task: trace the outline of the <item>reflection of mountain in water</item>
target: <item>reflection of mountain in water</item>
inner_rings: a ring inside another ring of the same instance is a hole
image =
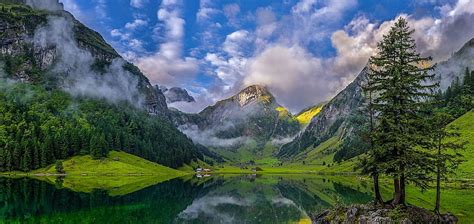
[[[169,181],[123,196],[111,197],[104,191],[95,191],[89,194],[85,193],[79,193],[64,189],[59,189],[47,183],[30,179],[6,179],[0,178],[0,223],[4,220],[23,223],[38,223],[42,221],[50,223],[62,223],[66,220],[71,223],[122,223],[126,222],[133,223],[171,223],[174,218],[191,203],[194,198],[206,193],[206,188],[200,185],[196,185],[177,179]]]
[[[229,177],[217,176],[202,179],[189,177],[169,181],[123,196],[110,196],[106,191],[95,191],[91,193],[78,193],[43,182],[29,179],[0,179],[0,221],[27,223],[37,223],[41,222],[64,223],[64,219],[72,223],[225,223],[285,223],[303,221],[309,221],[308,214],[322,210],[332,206],[337,202],[347,203],[356,202],[366,202],[370,200],[370,196],[365,189],[360,191],[343,184],[347,182],[334,182],[312,176],[302,177],[289,176],[285,177],[271,176],[235,176]]]
[[[175,221],[177,223],[290,223],[308,219],[308,214],[326,209],[332,206],[337,202],[348,203],[355,197],[358,202],[367,202],[371,200],[370,194],[360,192],[354,189],[339,183],[330,182],[320,178],[311,177],[307,178],[298,178],[292,177],[288,179],[284,177],[270,176],[254,177],[256,176],[239,176],[231,178],[226,178],[224,184],[211,190],[205,195],[194,200],[193,203],[180,213]]]

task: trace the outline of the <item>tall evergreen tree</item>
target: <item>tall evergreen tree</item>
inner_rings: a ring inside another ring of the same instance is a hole
[[[411,36],[414,31],[410,29],[406,20],[400,17],[378,45],[378,53],[369,60],[371,70],[368,74],[373,82],[373,107],[378,115],[375,143],[380,149],[383,156],[379,158],[372,156],[372,162],[377,163],[382,171],[393,178],[394,192],[393,205],[405,204],[407,182],[412,182],[422,187],[426,187],[429,179],[426,175],[425,168],[429,164],[426,150],[420,150],[417,146],[424,136],[419,127],[423,120],[421,114],[424,110],[424,105],[428,98],[434,97],[433,91],[439,84],[430,82],[435,76],[428,71],[434,70],[434,66],[430,65],[431,57],[422,57],[416,51],[416,44]]]
[[[28,143],[23,152],[23,156],[21,166],[23,171],[26,172],[30,171],[31,163],[31,158],[30,147],[30,143],[29,145]]]
[[[453,174],[455,170],[462,161],[461,159],[462,155],[458,151],[464,148],[465,143],[453,140],[461,135],[454,128],[447,125],[455,119],[449,114],[442,111],[436,111],[430,118],[426,120],[427,126],[430,130],[429,133],[429,140],[425,147],[433,152],[434,163],[433,163],[436,176],[436,191],[435,212],[439,214],[441,195],[441,180],[447,178],[448,174]]]
[[[93,159],[100,159],[101,157],[101,151],[99,143],[99,137],[94,135],[91,138],[89,146],[90,146],[90,154]]]
[[[373,180],[374,194],[374,199],[375,205],[384,203],[381,193],[380,194],[379,179],[380,169],[378,164],[379,158],[384,155],[380,155],[380,150],[378,150],[375,141],[377,133],[376,128],[376,112],[374,108],[374,94],[374,80],[370,79],[374,76],[367,74],[363,83],[362,87],[366,101],[364,107],[364,111],[368,118],[368,127],[365,132],[361,134],[361,138],[368,143],[369,147],[367,151],[367,156],[363,156],[357,166],[361,170],[363,174],[367,174],[371,176]],[[367,69],[366,72],[369,73],[373,71],[373,69]]]

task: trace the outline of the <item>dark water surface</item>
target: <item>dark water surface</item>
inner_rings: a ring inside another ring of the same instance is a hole
[[[189,177],[172,180],[131,193],[119,196],[110,196],[107,191],[97,190],[91,193],[79,193],[44,182],[27,178],[21,179],[0,178],[0,223],[309,223],[309,214],[318,212],[338,204],[365,203],[372,199],[371,194],[370,183],[360,181],[353,177],[318,177],[306,175],[265,176],[244,175],[236,176],[216,176],[204,178]]]

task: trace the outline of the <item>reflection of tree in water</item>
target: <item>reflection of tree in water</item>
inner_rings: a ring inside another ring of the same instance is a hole
[[[332,182],[335,190],[338,194],[340,199],[343,204],[363,204],[373,200],[373,198],[371,194],[364,192],[359,191],[352,188],[348,186],[346,186],[336,182]]]
[[[284,197],[289,199],[296,203],[298,206],[302,207],[302,209],[308,213],[311,212],[316,212],[321,211],[330,207],[331,207],[330,203],[326,202],[315,194],[308,191],[307,186],[300,183],[295,183],[295,181],[280,181],[277,185],[277,187]]]
[[[259,177],[252,176],[218,177],[186,180],[176,179],[161,183],[124,196],[108,196],[107,191],[96,191],[90,194],[73,192],[64,188],[60,189],[48,183],[30,179],[8,179],[0,178],[0,222],[37,223],[43,222],[52,223],[204,223],[285,223],[298,221],[304,213],[317,212],[332,206],[334,202],[333,198],[337,196],[345,203],[362,203],[370,200],[372,196],[341,184],[312,178],[307,180],[295,178],[289,180],[284,178],[263,176]],[[61,179],[55,184],[61,186]]]
[[[200,184],[194,186],[187,182],[177,179],[169,181],[123,196],[111,197],[104,191],[96,191],[90,194],[73,192],[65,189],[59,189],[47,183],[30,179],[8,179],[0,178],[0,220],[14,220],[24,223],[37,223],[43,221],[63,223],[67,222],[72,223],[121,223],[126,222],[149,223],[169,223],[197,197],[206,193],[208,189]]]

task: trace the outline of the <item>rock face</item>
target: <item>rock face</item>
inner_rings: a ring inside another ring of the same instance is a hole
[[[48,88],[61,88],[61,81],[63,78],[59,73],[54,77],[47,77],[44,75],[54,68],[55,63],[59,60],[62,46],[58,45],[44,44],[40,45],[33,43],[36,31],[50,23],[50,18],[60,18],[72,24],[72,36],[78,47],[92,55],[94,61],[91,70],[97,71],[97,74],[101,74],[101,70],[112,64],[117,59],[124,61],[118,53],[104,40],[100,34],[88,28],[78,21],[69,13],[61,9],[62,5],[56,0],[41,1],[21,0],[1,0],[0,3],[8,3],[2,9],[0,15],[0,54],[7,63],[8,73],[11,74],[9,78],[30,83],[47,83]],[[125,62],[122,69],[132,74],[137,83],[135,87],[143,97],[143,105],[148,112],[164,116],[168,116],[168,110],[166,105],[165,98],[161,92],[155,90],[146,77],[133,64]],[[49,10],[34,10],[30,6],[37,8]]]
[[[340,224],[340,223],[349,224],[355,223],[366,224],[371,224],[375,223],[380,224],[392,224],[399,223],[403,224],[422,223],[430,223],[453,224],[457,223],[458,221],[457,217],[449,213],[438,216],[432,212],[422,208],[411,206],[404,208],[387,209],[381,208],[375,208],[371,205],[353,205],[349,207],[338,207],[334,209],[325,211],[312,217],[313,224],[331,224],[335,223]]]
[[[169,89],[165,87],[161,87],[155,86],[155,88],[159,88],[163,93],[166,98],[166,101],[168,104],[178,102],[186,102],[190,103],[191,102],[195,102],[195,99],[190,95],[189,94],[186,89],[181,88],[177,87],[173,87]]]
[[[174,112],[173,120],[189,137],[193,138],[200,143],[210,147],[227,148],[237,148],[244,144],[249,140],[256,143],[253,148],[258,149],[262,149],[265,144],[271,140],[288,138],[296,134],[299,130],[299,124],[287,110],[279,105],[272,94],[263,86],[254,85],[244,89],[237,94],[227,99],[218,102],[214,105],[206,108],[198,114],[190,115],[178,112]],[[194,127],[194,136],[189,131]],[[202,134],[197,137],[196,134]]]

